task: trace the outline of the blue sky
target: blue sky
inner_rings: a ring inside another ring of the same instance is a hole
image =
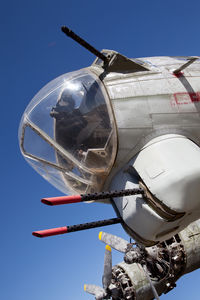
[[[25,161],[20,153],[18,145],[18,127],[22,113],[33,96],[49,81],[62,74],[85,67],[91,64],[95,57],[63,34],[60,30],[61,25],[66,25],[98,49],[106,48],[115,50],[129,57],[142,57],[166,55],[199,55],[200,44],[199,35],[199,20],[200,2],[196,0],[185,1],[173,0],[107,1],[53,0],[13,1],[2,1],[0,14],[1,26],[1,45],[0,50],[1,70],[1,116],[0,120],[1,142],[0,154],[1,164],[1,243],[0,252],[1,256],[0,289],[1,298],[5,300],[74,300],[79,299],[84,300],[94,299],[83,291],[83,283],[90,283],[101,284],[101,279],[103,266],[104,246],[98,239],[99,229],[44,239],[37,239],[30,234],[35,230],[82,223],[105,218],[115,217],[112,208],[106,205],[96,204],[74,204],[70,206],[50,207],[45,206],[40,203],[41,198],[61,195],[61,193],[44,181]],[[199,287],[200,271],[191,273],[178,281],[178,287],[168,294],[161,297],[162,300],[173,299],[199,299]],[[119,224],[103,229],[127,238]],[[113,250],[113,265],[122,260],[122,256]]]

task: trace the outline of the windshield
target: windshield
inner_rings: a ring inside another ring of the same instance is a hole
[[[45,86],[33,99],[25,111],[21,121],[19,132],[20,146],[22,153],[34,169],[64,193],[77,192],[81,193],[99,191],[103,184],[113,164],[116,153],[117,144],[115,127],[109,100],[102,84],[95,75],[86,70],[79,71],[65,74],[57,78]]]

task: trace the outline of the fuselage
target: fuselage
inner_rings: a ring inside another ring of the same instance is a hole
[[[129,234],[144,244],[150,245],[152,241],[156,242],[168,238],[181,230],[193,221],[200,217],[200,204],[198,200],[200,176],[200,158],[199,154],[200,134],[200,59],[195,61],[178,73],[174,72],[189,61],[190,57],[153,57],[132,60],[144,66],[149,70],[127,73],[113,72],[109,73],[102,79],[105,86],[113,108],[117,130],[118,140],[118,150],[114,165],[109,176],[106,181],[104,189],[124,189],[137,187],[142,181],[154,199],[154,208],[148,200],[137,196],[119,198],[113,201],[113,205],[118,215],[122,216],[125,222],[125,228]],[[160,213],[156,206],[156,200],[159,207],[161,205],[165,214]],[[94,72],[98,72],[99,68],[94,66]],[[193,190],[193,194],[188,192],[189,188]]]

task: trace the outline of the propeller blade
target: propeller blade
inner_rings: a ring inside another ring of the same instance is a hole
[[[105,248],[104,265],[104,271],[102,279],[103,287],[106,291],[109,286],[111,282],[112,276],[112,258],[111,247],[108,245],[107,244]]]
[[[84,291],[93,295],[95,295],[95,298],[99,300],[103,299],[106,295],[106,294],[103,288],[100,287],[95,285],[89,284],[85,284],[84,287]]]
[[[127,247],[129,243],[125,240],[121,238],[111,234],[101,231],[99,234],[99,239],[106,244],[110,245],[112,248],[120,252],[125,253],[127,249]]]

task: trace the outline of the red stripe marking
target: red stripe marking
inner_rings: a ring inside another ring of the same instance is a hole
[[[183,104],[189,104],[193,102],[200,102],[200,92],[195,92],[197,93],[193,92],[195,93],[175,93],[174,96],[176,103],[180,105]]]
[[[184,73],[180,71],[179,73],[173,73],[174,76],[178,78],[179,78],[184,76]]]

